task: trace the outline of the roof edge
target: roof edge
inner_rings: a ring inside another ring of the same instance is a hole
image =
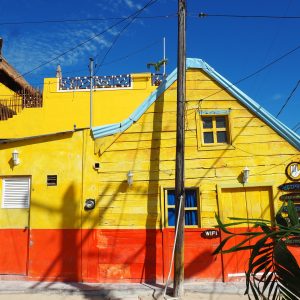
[[[211,66],[201,59],[195,58],[186,58],[186,68],[188,69],[192,68],[201,69],[219,83],[221,86],[235,97],[251,111],[260,118],[286,140],[297,149],[300,150],[300,136],[285,125],[266,110],[260,105],[212,68]],[[122,132],[129,128],[132,124],[138,120],[156,99],[172,85],[177,80],[177,67],[162,83],[156,90],[152,92],[138,108],[126,119],[122,122],[94,127],[92,129],[92,135],[94,139],[100,138]]]

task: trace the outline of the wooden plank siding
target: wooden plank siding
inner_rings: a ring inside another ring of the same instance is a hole
[[[246,165],[251,169],[250,182],[260,183],[268,182],[281,183],[284,177],[284,169],[288,162],[299,156],[299,152],[272,129],[250,112],[231,95],[201,71],[192,69],[187,72],[186,136],[185,159],[185,167],[186,187],[198,187],[200,191],[200,223],[202,227],[210,227],[215,224],[214,213],[218,211],[217,200],[217,184],[237,184],[242,171]],[[99,224],[105,227],[109,225],[124,227],[135,225],[139,227],[145,225],[150,228],[162,226],[163,213],[161,188],[174,187],[175,169],[176,123],[176,81],[167,91],[154,102],[138,121],[115,139],[99,157],[101,166],[99,172],[99,192],[101,200],[98,205],[100,211],[105,213],[105,223]],[[200,109],[230,109],[231,137],[233,142],[223,149],[216,149],[212,147],[198,147],[197,132],[198,113]],[[134,182],[126,194],[117,192],[118,184],[126,184],[126,174],[130,169],[134,175]],[[101,138],[102,143],[111,137]]]

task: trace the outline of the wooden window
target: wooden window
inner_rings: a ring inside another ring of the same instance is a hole
[[[185,192],[185,226],[188,227],[198,227],[199,225],[198,206],[198,190],[196,189],[186,189]],[[166,216],[166,223],[167,227],[171,227],[175,226],[175,190],[173,189],[167,189],[165,190]]]
[[[202,125],[202,129],[203,137],[202,135],[203,143],[206,144],[228,144],[229,141],[228,136],[227,116],[203,116],[201,117]]]
[[[4,178],[3,180],[2,203],[2,208],[29,208],[30,198],[30,178],[26,177],[16,177],[14,178]]]
[[[199,144],[203,146],[218,146],[227,145],[231,144],[230,138],[229,115],[230,110],[205,110],[203,111],[199,111],[199,119],[197,127],[198,134]]]

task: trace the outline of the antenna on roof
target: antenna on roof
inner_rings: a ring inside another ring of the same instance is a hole
[[[60,65],[57,65],[56,74],[56,78],[62,79],[62,70]]]
[[[163,68],[163,76],[165,79],[166,73],[166,65],[168,61],[168,59],[166,57],[166,51],[165,40],[165,36],[163,39],[163,59],[157,62],[151,62],[147,63],[147,68],[150,69],[150,67],[154,67],[156,73],[158,73],[160,70],[162,66]]]

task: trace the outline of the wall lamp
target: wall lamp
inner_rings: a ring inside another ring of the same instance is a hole
[[[249,177],[250,173],[250,169],[247,167],[246,166],[243,170],[243,178],[242,180],[244,184],[248,182]]]
[[[15,149],[12,153],[12,157],[13,165],[15,166],[19,164],[20,162],[19,156],[19,152]]]
[[[131,170],[127,173],[127,182],[129,186],[131,186],[133,182],[133,174]]]

